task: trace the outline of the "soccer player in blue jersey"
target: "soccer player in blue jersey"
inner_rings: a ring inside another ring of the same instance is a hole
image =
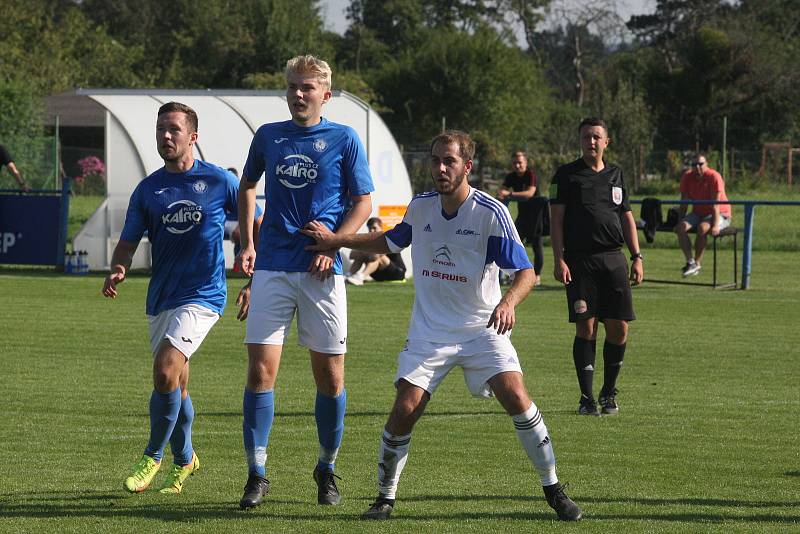
[[[511,418],[519,439],[539,477],[548,503],[562,520],[580,520],[581,509],[565,494],[556,474],[556,463],[551,439],[541,413],[528,394],[516,350],[511,342],[510,333],[516,322],[515,308],[529,293],[535,280],[535,274],[506,207],[490,196],[471,187],[466,179],[472,169],[475,144],[465,132],[451,131],[438,135],[431,143],[431,172],[436,190],[413,198],[401,223],[387,232],[352,235],[333,235],[318,220],[308,224],[304,233],[318,241],[310,250],[326,250],[342,246],[374,253],[398,252],[411,245],[416,292],[406,345],[399,355],[395,379],[396,399],[382,434],[378,458],[378,498],[362,515],[363,519],[388,520],[393,510],[400,476],[408,457],[412,430],[438,386],[453,368],[461,367],[469,390],[476,397],[495,396]],[[503,296],[500,291],[499,269],[515,273],[513,283]]]
[[[274,387],[285,337],[296,312],[299,343],[309,349],[312,369],[317,389],[315,412],[319,442],[319,458],[313,472],[319,504],[339,504],[340,494],[335,482],[334,467],[343,434],[346,399],[344,384],[344,363],[347,333],[345,285],[341,260],[336,250],[314,253],[304,250],[314,241],[299,232],[309,221],[318,220],[334,233],[355,233],[371,214],[371,193],[374,189],[364,147],[352,128],[322,118],[322,107],[331,97],[331,70],[327,63],[312,56],[298,56],[288,61],[286,69],[287,89],[286,94],[291,120],[263,125],[257,130],[251,145],[240,185],[239,215],[242,250],[238,258],[245,274],[253,276],[246,337],[249,364],[243,403],[243,439],[250,473],[239,505],[245,510],[259,505],[270,488],[266,473],[267,446],[274,415]],[[265,178],[266,208],[256,253],[252,231],[257,183],[263,174]]]
[[[230,172],[211,164],[194,159],[192,148],[197,139],[198,118],[194,110],[184,104],[170,102],[159,108],[156,126],[157,149],[166,164],[138,184],[131,197],[123,230],[111,260],[111,273],[105,278],[102,294],[113,299],[118,295],[117,285],[124,281],[141,238],[146,232],[152,247],[152,276],[148,288],[146,308],[153,356],[153,373],[154,389],[150,398],[150,437],[141,459],[123,485],[126,491],[139,493],[148,488],[160,467],[164,448],[169,441],[175,460],[160,489],[160,493],[180,493],[185,479],[199,468],[200,464],[192,445],[191,433],[194,410],[188,391],[189,360],[223,312],[226,301],[226,283],[223,247],[223,231],[227,211],[237,211],[238,181]]]

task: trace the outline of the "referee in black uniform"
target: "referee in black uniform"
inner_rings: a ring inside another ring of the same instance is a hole
[[[636,285],[643,280],[643,259],[640,252],[635,221],[631,212],[622,172],[618,167],[603,160],[603,153],[609,142],[607,126],[601,118],[586,118],[579,125],[582,158],[559,167],[552,182],[550,193],[551,215],[551,240],[554,253],[554,277],[566,286],[570,322],[576,323],[576,334],[573,344],[573,357],[581,393],[578,414],[601,415],[592,393],[598,320],[604,322],[606,334],[603,350],[604,382],[598,400],[604,415],[618,414],[616,381],[623,361],[627,338],[628,322],[635,319],[626,259],[621,250],[624,241],[631,254],[630,280]]]

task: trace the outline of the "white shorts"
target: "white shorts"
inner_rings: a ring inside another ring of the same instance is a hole
[[[154,358],[162,341],[166,339],[188,359],[192,356],[199,347],[213,326],[218,320],[220,316],[206,307],[194,304],[190,304],[163,311],[155,316],[147,315],[149,327],[151,347]]]
[[[249,313],[247,318],[245,344],[283,345],[296,310],[297,315],[298,343],[312,350],[326,354],[346,354],[347,311],[345,281],[343,275],[333,275],[322,281],[307,272],[293,272],[258,270],[253,274]]]
[[[454,366],[460,366],[463,370],[465,381],[471,394],[478,397],[489,397],[493,395],[487,381],[501,372],[522,372],[517,353],[508,335],[500,335],[490,330],[479,337],[464,343],[456,344],[446,344],[415,340],[409,340],[398,356],[398,368],[395,378],[395,385],[401,378],[425,390],[432,395],[441,382]]]
[[[229,239],[239,225],[238,221],[232,221],[226,220],[224,224],[224,235],[226,239]]]

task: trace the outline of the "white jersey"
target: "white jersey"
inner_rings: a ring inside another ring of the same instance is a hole
[[[532,267],[507,209],[503,204],[485,193],[470,187],[469,195],[455,215],[449,217],[443,212],[440,194],[434,192],[424,193],[413,198],[408,207],[403,221],[385,234],[389,248],[395,253],[412,244],[415,299],[407,338],[441,343],[455,343],[468,341],[477,337],[484,331],[494,309],[500,300],[499,269],[511,271]]]

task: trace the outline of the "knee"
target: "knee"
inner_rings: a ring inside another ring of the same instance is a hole
[[[512,416],[524,413],[531,405],[531,399],[525,390],[521,391],[514,391],[507,393],[502,403],[508,414]]]
[[[266,362],[258,360],[251,360],[248,367],[247,386],[252,391],[264,391],[271,388],[274,384],[274,376],[269,365]]]
[[[418,407],[409,399],[396,402],[391,412],[385,428],[391,433],[395,435],[403,435],[411,433],[414,426],[419,417]]]
[[[180,386],[179,377],[170,372],[168,368],[155,367],[153,374],[153,378],[154,388],[160,393],[170,393]],[[182,390],[182,396],[186,396],[185,395]]]
[[[627,322],[621,322],[615,325],[611,328],[606,327],[606,340],[610,343],[617,345],[622,345],[626,343],[627,339],[628,331],[628,327]]]
[[[329,397],[336,397],[343,391],[344,387],[343,381],[341,381],[328,377],[325,378],[317,382],[317,391],[322,394]]]
[[[583,339],[590,340],[590,341],[596,339],[596,328],[593,321],[582,321],[576,323],[576,336]]]

